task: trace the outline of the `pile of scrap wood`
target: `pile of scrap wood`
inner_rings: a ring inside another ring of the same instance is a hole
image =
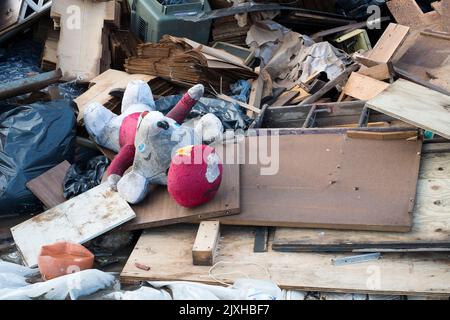
[[[140,80],[149,84],[157,105],[159,100],[184,93],[186,88],[199,83],[205,86],[205,97],[216,106],[215,112],[229,115],[237,110],[249,121],[243,133],[237,130],[213,145],[223,162],[223,180],[212,201],[194,208],[183,208],[173,200],[165,186],[152,186],[150,195],[138,204],[130,204],[108,185],[106,175],[102,183],[70,199],[65,199],[63,183],[71,167],[67,161],[27,182],[27,187],[42,203],[45,209],[37,215],[12,221],[9,229],[0,225],[0,243],[14,244],[26,266],[37,266],[41,247],[62,239],[91,247],[95,241],[122,235],[126,239],[131,234],[139,240],[128,245],[129,252],[118,265],[114,258],[118,251],[99,250],[95,259],[109,255],[124,284],[152,281],[192,281],[204,284],[228,285],[243,277],[272,281],[281,289],[320,293],[318,298],[331,299],[331,293],[361,294],[365,300],[375,295],[420,296],[449,299],[450,295],[449,251],[450,153],[450,59],[449,0],[433,3],[433,11],[424,14],[414,0],[391,0],[386,3],[395,21],[383,16],[376,21],[383,30],[372,30],[366,21],[354,21],[347,16],[305,12],[306,0],[291,8],[274,4],[250,4],[242,7],[282,8],[283,12],[247,13],[238,5],[215,10],[203,16],[188,19],[214,19],[212,34],[213,47],[195,42],[186,37],[165,36],[157,43],[142,43],[124,30],[116,30],[116,1],[97,2],[81,1],[86,7],[85,14],[97,22],[79,51],[69,50],[83,34],[71,41],[58,5],[52,6],[52,18],[59,23],[60,33],[48,35],[43,64],[46,68],[61,67],[64,78],[81,77],[89,82],[89,88],[74,100],[78,108],[78,143],[114,159],[116,153],[92,142],[83,128],[83,111],[92,103],[99,103],[116,113],[120,113],[121,95],[131,81]],[[248,15],[246,27],[238,27],[234,13]],[[106,31],[109,35],[108,60],[101,45]],[[244,94],[229,94],[237,83],[243,87]],[[108,69],[112,57],[118,70]],[[51,79],[62,77],[57,71]],[[96,41],[95,50],[89,45]]]

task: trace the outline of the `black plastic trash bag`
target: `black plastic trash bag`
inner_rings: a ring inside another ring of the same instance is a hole
[[[225,129],[225,130],[230,129],[234,130],[241,129],[246,130],[252,121],[249,117],[242,112],[240,106],[236,105],[232,103],[217,99],[206,98],[202,97],[195,105],[188,116],[190,118],[194,118],[202,116],[208,113],[212,113],[220,119]],[[180,95],[174,95],[172,96],[162,97],[155,102],[156,110],[165,114],[171,110],[178,102],[183,97]]]
[[[76,118],[69,101],[65,100],[60,100],[42,103],[36,103],[26,106],[22,106],[0,113],[0,215],[31,212],[42,206],[37,199],[26,187],[26,183],[42,174],[65,160],[72,161],[74,153],[75,139],[76,134],[75,130]]]
[[[84,163],[74,164],[71,166],[66,174],[63,184],[64,196],[67,200],[87,191],[96,186],[100,184],[103,176],[108,166],[109,162],[108,158],[104,156],[97,156]]]

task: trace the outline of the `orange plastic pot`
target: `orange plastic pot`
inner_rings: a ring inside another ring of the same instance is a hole
[[[41,274],[46,281],[57,277],[91,268],[93,267],[94,255],[88,250],[80,244],[68,242],[58,242],[53,244],[42,246],[38,259],[38,264]]]

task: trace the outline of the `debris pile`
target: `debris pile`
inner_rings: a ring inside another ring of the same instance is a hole
[[[59,0],[39,2],[28,19],[15,13],[28,7],[27,1],[12,2],[8,23],[0,21],[0,40],[6,51],[14,33],[31,42],[41,39],[42,59],[33,69],[40,73],[22,74],[0,83],[0,299],[132,299],[164,300],[191,299],[353,300],[450,298],[449,250],[450,94],[450,48],[449,0],[433,1],[426,11],[413,0],[259,2],[210,0],[207,5],[200,1],[114,1]],[[0,61],[1,71],[21,64],[19,55],[13,65],[10,58]],[[378,5],[382,16],[368,15],[368,7]],[[76,278],[81,283],[76,289],[67,284]],[[155,6],[164,7],[164,12],[154,11]],[[68,86],[78,88],[65,95]],[[78,7],[77,15],[66,8]],[[198,40],[199,32],[209,40]]]

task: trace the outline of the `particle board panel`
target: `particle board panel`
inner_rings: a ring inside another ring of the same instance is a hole
[[[393,56],[405,40],[410,28],[409,27],[393,23],[390,23],[379,40],[378,41],[375,46],[370,52],[368,56],[369,59],[382,63],[386,63],[390,61]]]
[[[166,187],[160,186],[154,188],[143,202],[132,207],[136,214],[136,218],[122,227],[127,230],[134,230],[166,225],[190,221],[194,219],[204,220],[205,219],[237,214],[240,212],[240,166],[232,164],[224,164],[223,169],[223,176],[221,185],[214,199],[207,203],[195,208],[185,208],[178,205],[170,196]]]
[[[331,259],[345,256],[349,254],[302,253],[292,253],[276,252],[270,249],[266,252],[253,253],[254,228],[224,226],[222,230],[221,248],[217,257],[216,267],[212,271],[214,276],[224,282],[232,284],[236,279],[247,276],[254,279],[272,280],[283,289],[308,291],[395,294],[409,295],[418,294],[429,295],[448,294],[450,290],[450,268],[448,262],[448,254],[383,254],[381,259],[364,263],[340,266],[333,266]],[[180,225],[145,231],[139,240],[121,274],[121,281],[126,282],[149,281],[191,281],[219,285],[208,274],[210,266],[192,266],[192,247],[196,234],[197,227]],[[147,272],[135,266],[136,261],[151,267]]]
[[[267,154],[271,156],[273,175],[263,174],[261,160],[255,164],[241,164],[241,214],[234,216],[219,218],[221,224],[318,228],[407,232],[411,229],[411,212],[413,207],[420,160],[421,141],[392,140],[384,141],[347,138],[345,134],[306,134],[302,135],[279,135],[278,147],[275,139]],[[249,150],[256,145],[255,136],[246,139]]]
[[[375,110],[413,125],[436,133],[450,140],[450,97],[443,94],[406,80],[399,79],[380,94],[367,102],[367,106]]]
[[[61,240],[65,240],[82,244],[96,237],[109,231],[134,218],[135,214],[126,201],[121,198],[117,192],[113,192],[106,184],[102,184],[94,188],[16,226],[10,229],[17,247],[21,253],[27,266],[32,267],[37,265],[39,252],[42,245],[50,244]]]
[[[416,202],[413,212],[413,223],[412,230],[407,233],[371,232],[355,231],[321,230],[315,230],[284,228],[277,228],[274,235],[273,248],[282,251],[347,251],[376,248],[403,251],[413,250],[420,251],[427,251],[439,248],[450,252],[450,215],[448,214],[450,205],[450,153],[434,154],[430,153],[422,156],[421,166],[416,194]]]
[[[36,178],[30,181],[26,184],[27,188],[44,204],[46,208],[52,208],[66,201],[64,195],[63,184],[65,176],[71,165],[68,161],[64,161],[58,165]]]

